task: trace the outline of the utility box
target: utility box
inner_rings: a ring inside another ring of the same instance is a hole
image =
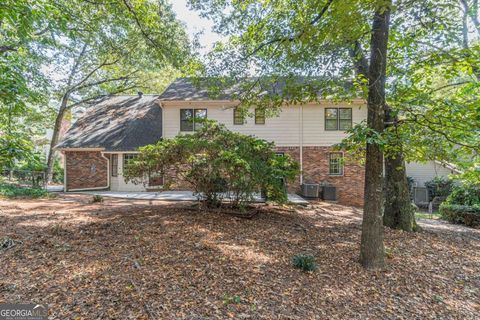
[[[319,184],[302,184],[301,190],[302,192],[302,196],[306,198],[318,198],[319,194]]]
[[[337,199],[337,190],[335,186],[323,186],[322,189],[322,199],[325,200],[336,201]]]

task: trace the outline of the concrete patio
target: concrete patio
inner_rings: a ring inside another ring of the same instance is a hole
[[[148,200],[178,201],[196,201],[197,197],[193,195],[193,192],[189,191],[174,191],[152,192],[130,192],[108,191],[84,191],[82,192],[75,192],[78,193],[95,195],[99,195],[104,197],[108,197],[125,199]],[[298,195],[294,194],[288,194],[288,202],[291,204],[303,205],[307,205],[309,202]],[[259,195],[254,195],[254,202],[262,203],[266,201]]]

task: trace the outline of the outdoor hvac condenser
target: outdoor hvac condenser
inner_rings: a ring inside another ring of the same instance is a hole
[[[318,198],[319,194],[319,185],[317,184],[302,184],[302,196],[308,198]]]
[[[327,200],[336,201],[337,199],[337,194],[336,187],[332,186],[323,186],[322,189],[323,189],[322,196],[323,200]]]

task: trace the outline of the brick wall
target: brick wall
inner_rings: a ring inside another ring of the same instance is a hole
[[[344,169],[344,174],[341,176],[329,176],[329,153],[333,151],[331,147],[303,147],[303,179],[304,183],[316,183],[327,182],[335,186],[337,189],[338,202],[342,204],[357,206],[363,206],[364,198],[364,182],[365,174],[364,166],[351,160],[345,160]],[[299,147],[276,147],[277,151],[288,154],[298,161],[300,160],[300,151]],[[289,185],[289,190],[295,192],[300,191],[300,184],[298,179]]]
[[[67,191],[73,189],[93,188],[104,187],[107,185],[108,173],[108,161],[103,157],[99,151],[65,151],[66,161],[66,183]]]
[[[358,163],[352,161],[346,160],[344,166],[344,174],[341,176],[329,176],[329,153],[333,151],[331,147],[303,147],[303,181],[306,183],[316,183],[327,182],[337,187],[338,202],[345,205],[362,206],[364,199],[364,166]],[[102,187],[107,184],[107,160],[102,157],[100,152],[77,152],[70,151],[66,153],[67,178],[67,190],[74,189]],[[296,161],[300,160],[299,147],[277,147],[276,150],[280,152],[284,152],[292,156]],[[173,178],[174,183],[170,188],[178,190],[186,190],[190,188],[186,182]],[[300,192],[300,187],[299,178],[296,181],[289,184],[289,192]]]

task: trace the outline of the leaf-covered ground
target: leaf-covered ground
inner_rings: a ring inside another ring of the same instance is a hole
[[[423,231],[415,235],[386,229],[387,269],[375,272],[363,270],[357,262],[359,247],[361,210],[332,204],[319,203],[307,208],[291,210],[270,207],[251,220],[237,218],[218,213],[200,213],[190,208],[191,203],[171,203],[112,200],[93,204],[89,196],[69,195],[47,200],[0,200],[0,239],[7,237],[14,240],[15,246],[0,251],[0,302],[27,302],[48,303],[52,319],[367,319],[478,319],[480,312],[480,235],[477,229],[461,233],[445,224],[427,224]],[[291,258],[300,252],[314,255],[319,267],[315,273],[305,273],[292,267]]]

